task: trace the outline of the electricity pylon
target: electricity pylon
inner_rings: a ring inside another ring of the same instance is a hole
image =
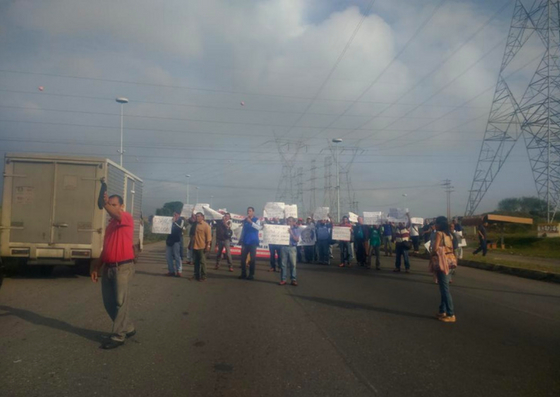
[[[538,196],[547,202],[547,221],[552,222],[558,209],[560,188],[560,8],[559,0],[537,0],[527,9],[521,0],[516,0],[513,16],[484,137],[466,208],[466,215],[472,215],[483,198],[521,135],[523,135],[531,166]],[[515,98],[511,88],[520,82],[508,78],[508,66],[535,32],[542,47],[542,56],[538,65],[521,98]]]

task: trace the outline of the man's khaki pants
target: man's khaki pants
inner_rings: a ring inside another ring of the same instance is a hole
[[[105,264],[103,268],[102,287],[102,295],[105,308],[110,317],[113,321],[113,326],[111,339],[118,341],[124,341],[127,333],[134,331],[134,324],[129,320],[128,313],[130,297],[130,283],[135,272],[133,262],[114,267],[110,267]]]

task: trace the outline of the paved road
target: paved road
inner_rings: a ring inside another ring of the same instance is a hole
[[[299,287],[277,285],[278,274],[268,273],[265,262],[258,264],[257,281],[239,280],[225,269],[211,270],[206,284],[164,276],[163,244],[154,244],[142,255],[133,284],[132,317],[136,320],[138,335],[113,352],[97,349],[111,324],[101,304],[100,286],[63,268],[56,269],[53,278],[9,278],[0,291],[0,396],[383,396],[560,396],[560,286],[467,268],[460,268],[452,288],[458,323],[446,324],[433,320],[439,301],[438,290],[426,268],[426,261],[412,260],[413,274],[392,274],[390,258],[382,258],[382,271],[306,265],[298,266]]]

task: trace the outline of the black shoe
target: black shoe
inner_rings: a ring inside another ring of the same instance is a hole
[[[241,279],[247,279],[247,276],[246,275],[242,275],[237,278]]]
[[[123,345],[124,345],[124,341],[118,341],[111,339],[107,340],[109,341],[104,342],[101,346],[102,349],[109,350],[117,348]]]
[[[126,334],[126,339],[130,338],[136,335],[137,331],[135,330],[132,331],[127,333]]]
[[[252,276],[249,276],[245,279],[248,280],[254,280],[254,276],[250,275]]]

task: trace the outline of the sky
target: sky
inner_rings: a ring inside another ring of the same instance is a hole
[[[343,208],[351,197],[362,211],[386,211],[390,207],[409,207],[413,216],[432,217],[446,213],[446,196],[440,184],[447,178],[453,183],[452,215],[464,213],[490,109],[514,7],[514,1],[382,0],[240,0],[168,1],[0,0],[0,156],[8,152],[52,153],[103,157],[119,162],[120,128],[120,106],[114,98],[124,96],[130,100],[124,107],[124,167],[144,180],[143,212],[150,215],[167,201],[186,201],[188,179],[191,203],[196,200],[242,214],[249,205],[260,211],[266,202],[277,200],[284,164],[302,172],[303,212],[324,204],[325,158],[339,151]],[[476,212],[493,211],[502,198],[537,195],[523,142],[518,143]],[[528,43],[511,69],[520,86],[534,73],[540,43]],[[344,141],[333,148],[332,138],[340,138]],[[297,177],[290,182],[297,188]]]

